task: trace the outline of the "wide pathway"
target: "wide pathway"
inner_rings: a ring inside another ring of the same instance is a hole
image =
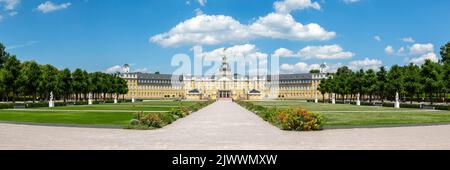
[[[247,150],[254,149],[279,149],[283,150],[292,149],[450,149],[450,125],[438,126],[383,128],[359,129],[346,129],[328,130],[317,132],[289,132],[280,130],[264,121],[254,114],[231,102],[222,100],[215,103],[193,114],[159,130],[143,131],[112,129],[78,128],[22,125],[0,124],[0,149],[168,149],[172,150],[201,149],[243,149]]]

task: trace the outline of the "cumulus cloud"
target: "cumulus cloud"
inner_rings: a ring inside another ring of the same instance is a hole
[[[416,64],[421,64],[425,62],[425,60],[429,59],[435,62],[438,62],[439,59],[438,58],[434,51],[434,45],[430,43],[426,43],[428,44],[415,44],[410,47],[409,48],[409,57],[406,59],[411,58],[408,62]]]
[[[405,37],[407,38],[402,38],[402,41],[408,43],[415,43],[415,40],[414,39],[410,37]]]
[[[351,52],[344,51],[344,49],[340,46],[336,44],[335,45],[313,46],[308,46],[300,50],[296,53],[288,49],[282,48],[279,49],[275,51],[273,55],[275,56],[282,57],[299,57],[305,59],[345,59],[352,58],[355,54]]]
[[[3,6],[4,10],[8,11],[12,11],[15,10],[16,7],[20,4],[20,0],[0,0],[0,5]]]
[[[318,10],[322,9],[321,8],[320,4],[317,2],[313,2],[310,0],[285,0],[283,1],[276,1],[273,6],[274,6],[275,11],[278,13],[288,14],[289,13],[292,11],[298,10],[302,10],[310,8]]]
[[[415,44],[410,47],[410,54],[413,55],[422,54],[432,52],[434,52],[434,45],[430,43],[426,43],[428,44]]]
[[[361,69],[368,70],[368,69],[379,70],[380,67],[383,66],[383,62],[379,60],[375,59],[372,59],[366,58],[363,60],[357,60],[346,63],[348,64],[336,63],[328,63],[328,72],[336,72],[337,69],[344,66],[348,66],[351,70],[357,71]],[[296,64],[282,64],[280,67],[281,72],[285,74],[302,73],[307,73],[311,70],[320,68],[320,64],[309,64],[304,62],[300,62]]]
[[[59,4],[54,4],[54,3],[50,1],[46,1],[45,3],[40,4],[37,8],[37,10],[43,13],[47,13],[60,10],[66,9],[70,7],[71,5],[71,3],[70,2]]]
[[[366,70],[371,69],[376,70],[383,66],[383,62],[381,60],[365,58],[364,60],[360,60],[352,61],[348,63],[349,68],[356,71],[357,70],[363,69]]]
[[[289,14],[283,14],[271,13],[266,16],[261,17],[251,24],[241,24],[240,22],[229,16],[219,15],[200,15],[180,23],[168,32],[156,35],[150,38],[151,42],[157,43],[165,47],[171,47],[183,45],[215,45],[230,42],[242,42],[254,39],[261,38],[286,39],[290,40],[309,41],[316,40],[321,41],[328,40],[335,37],[336,33],[327,31],[319,25],[314,23],[304,25],[298,22]]]
[[[122,72],[123,71],[123,67],[119,65],[116,65],[108,68],[103,72],[108,73],[113,73]]]
[[[385,51],[385,53],[389,55],[393,55],[395,50],[394,49],[392,46],[387,46],[384,51]]]

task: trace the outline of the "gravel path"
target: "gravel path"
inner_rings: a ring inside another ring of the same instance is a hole
[[[450,125],[415,127],[382,128],[325,130],[320,132],[290,132],[282,131],[262,120],[254,114],[229,101],[219,101],[202,110],[178,121],[162,129],[150,131],[141,131],[113,129],[79,128],[20,125],[6,124],[0,124],[0,149],[169,149],[173,150],[198,149],[279,149],[283,150],[294,149],[450,149]]]

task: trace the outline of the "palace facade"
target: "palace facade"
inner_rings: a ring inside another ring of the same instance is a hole
[[[320,93],[317,89],[322,79],[327,78],[327,73],[291,74],[274,75],[262,76],[244,76],[232,73],[230,67],[225,56],[223,58],[222,64],[217,74],[213,76],[198,76],[186,75],[174,76],[170,74],[164,74],[156,73],[152,74],[139,72],[133,73],[126,71],[122,74],[122,78],[127,80],[129,89],[129,93],[125,96],[126,98],[147,99],[176,99],[199,100],[204,100],[224,98],[231,98],[237,100],[253,100],[286,99],[315,99]]]

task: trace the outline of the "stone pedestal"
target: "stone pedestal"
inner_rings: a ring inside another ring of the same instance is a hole
[[[359,106],[361,105],[360,96],[360,94],[358,92],[357,98],[356,105]]]
[[[114,104],[117,104],[118,102],[118,100],[116,99],[114,99]]]
[[[316,97],[315,102],[316,103],[318,103],[318,99]]]
[[[55,107],[55,102],[53,101],[49,101],[49,106],[50,108]]]
[[[89,99],[88,101],[88,105],[93,105],[93,103],[92,99]]]
[[[135,99],[133,97],[132,99],[132,103],[135,103]]]
[[[333,97],[332,102],[332,104],[336,104],[336,101]]]
[[[395,108],[400,108],[400,103],[401,102],[397,101],[395,103]]]
[[[357,106],[361,106],[361,101],[359,99],[356,103]]]

